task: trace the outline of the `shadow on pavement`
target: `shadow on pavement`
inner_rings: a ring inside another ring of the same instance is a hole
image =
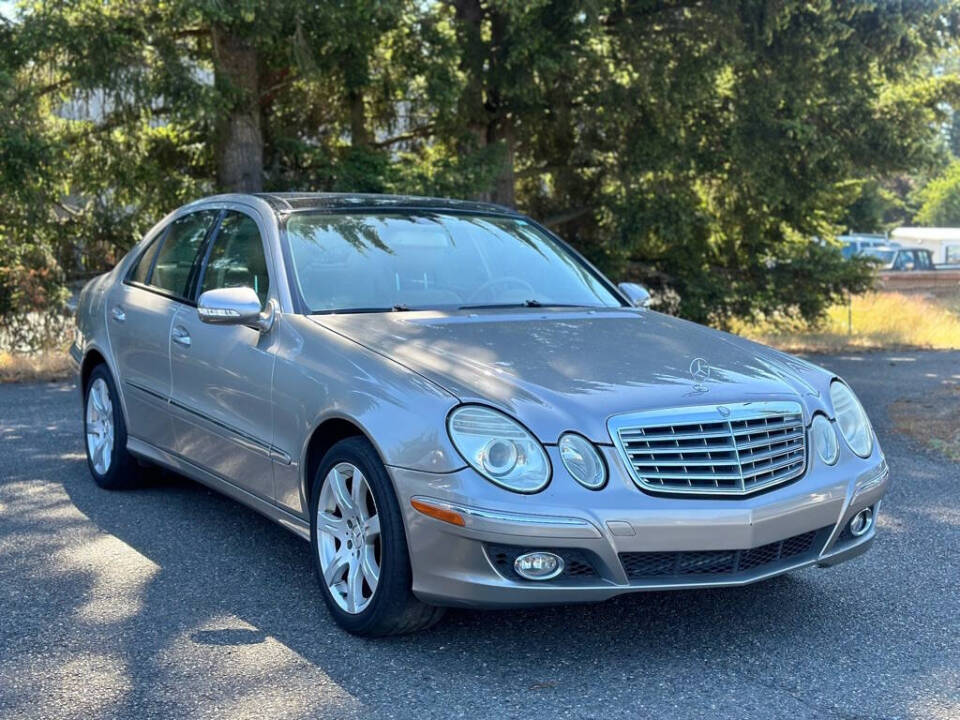
[[[144,707],[179,712],[192,703],[227,702],[237,716],[264,710],[263,702],[288,702],[302,714],[335,717],[380,713],[406,716],[473,714],[481,707],[498,708],[502,716],[564,712],[573,707],[628,717],[678,701],[716,716],[736,717],[767,706],[766,717],[805,717],[850,707],[850,688],[869,693],[868,714],[911,715],[923,691],[935,702],[950,701],[956,649],[929,656],[918,650],[957,629],[948,602],[921,607],[913,583],[927,583],[926,592],[950,592],[949,565],[919,578],[915,572],[925,561],[918,510],[887,515],[892,531],[865,557],[831,570],[809,570],[741,589],[635,594],[601,604],[506,611],[451,611],[437,628],[417,635],[378,640],[355,639],[337,629],[328,616],[312,572],[307,544],[250,510],[176,475],[164,474],[143,489],[120,493],[99,490],[88,476],[75,423],[61,391],[54,386],[39,391],[38,403],[59,406],[63,422],[34,424],[29,412],[2,426],[17,442],[3,442],[5,479],[0,487],[0,581],[29,589],[31,604],[2,591],[7,612],[0,662],[18,659],[25,638],[43,638],[51,622],[76,625],[70,650],[88,671],[106,658],[118,659],[124,683],[107,705],[88,707],[90,715],[109,709],[109,716],[140,716]],[[7,707],[21,707],[27,696],[10,693]],[[956,532],[956,517],[947,513],[942,521]],[[219,678],[212,688],[203,683],[209,671]]]

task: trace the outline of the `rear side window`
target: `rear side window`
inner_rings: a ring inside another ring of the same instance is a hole
[[[262,240],[256,223],[250,216],[237,212],[228,212],[223,219],[213,242],[202,280],[200,293],[214,289],[246,286],[255,290],[262,304],[266,301],[269,289],[269,280]]]
[[[205,238],[217,217],[219,211],[207,210],[187,215],[173,222],[159,251],[148,284],[164,291],[177,298],[186,298],[191,272]]]

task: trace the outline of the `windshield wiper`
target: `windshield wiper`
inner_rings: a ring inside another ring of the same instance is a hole
[[[400,312],[413,311],[410,307],[405,304],[397,304],[387,307],[372,307],[346,308],[326,310],[320,310],[312,312],[313,315],[336,314],[352,314],[375,313]]]
[[[516,303],[473,304],[460,306],[459,310],[480,309],[486,309],[525,308],[566,308],[595,307],[577,304],[555,303],[546,303],[533,299],[529,299],[522,302]]]

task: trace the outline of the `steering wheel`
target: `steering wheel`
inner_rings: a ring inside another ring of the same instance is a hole
[[[530,299],[534,299],[537,293],[532,285],[528,282],[520,278],[509,276],[504,277],[493,278],[483,283],[472,292],[468,297],[466,302],[469,304],[478,299],[482,299],[484,295],[494,288],[504,286],[505,289],[511,286],[518,288],[525,293],[524,300]]]

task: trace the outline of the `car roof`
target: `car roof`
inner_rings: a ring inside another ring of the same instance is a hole
[[[880,244],[886,244],[887,238],[886,236],[878,234],[848,234],[837,236],[837,239],[846,242],[868,242]]]
[[[491,203],[445,198],[367,193],[278,192],[277,192],[275,193],[256,193],[255,196],[266,202],[276,211],[282,213],[315,210],[337,211],[348,209],[376,210],[401,209],[445,210],[482,213],[506,214],[516,216],[521,215],[517,211],[502,205]]]

